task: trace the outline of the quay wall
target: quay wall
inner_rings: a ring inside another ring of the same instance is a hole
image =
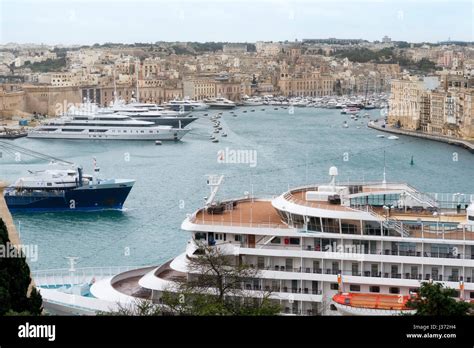
[[[382,124],[379,119],[378,121],[372,121],[368,123],[368,127],[374,129],[385,132],[403,135],[416,137],[430,140],[435,141],[444,142],[453,145],[460,146],[466,149],[472,153],[474,153],[474,143],[464,140],[445,136],[429,134],[419,132],[400,129],[386,126],[382,128]]]

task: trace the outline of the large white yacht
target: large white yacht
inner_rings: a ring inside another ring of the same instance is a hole
[[[48,121],[28,132],[28,137],[33,138],[64,139],[90,139],[113,140],[180,140],[190,129],[174,128],[170,126],[159,126],[152,122],[133,119],[125,115],[120,114],[80,113],[76,113],[66,116],[66,115],[53,120]]]
[[[83,309],[88,305],[92,314],[95,308],[115,308],[118,303],[133,303],[136,298],[148,299],[159,304],[163,290],[172,288],[175,277],[192,277],[187,261],[202,252],[200,243],[205,243],[227,254],[235,256],[235,262],[249,265],[259,270],[259,278],[243,281],[242,287],[259,298],[262,291],[270,291],[270,298],[280,304],[283,315],[398,315],[412,311],[405,305],[409,298],[415,296],[422,282],[438,282],[457,290],[458,301],[474,301],[474,194],[425,194],[404,183],[372,182],[340,183],[336,182],[337,170],[334,166],[330,170],[331,180],[328,184],[313,185],[291,189],[273,198],[256,198],[246,193],[242,199],[217,200],[218,191],[224,177],[211,176],[208,180],[211,192],[204,206],[186,217],[181,227],[191,235],[184,253],[162,265],[130,269],[125,272],[113,274],[98,269],[91,272],[72,274],[64,269],[64,283],[72,280],[87,291],[88,299],[75,297],[74,302]],[[41,290],[46,309],[49,305],[66,312],[72,300],[65,294],[50,289],[58,286],[48,272],[36,272],[35,281]]]
[[[216,97],[218,98],[208,99],[210,100],[205,100],[205,102],[210,108],[221,109],[232,109],[236,107],[236,104],[232,101],[222,97]]]
[[[182,128],[198,119],[190,114],[190,111],[182,109],[178,110],[168,109],[155,104],[145,103],[140,103],[134,100],[130,104],[120,100],[116,100],[109,108],[99,108],[94,111],[101,114],[117,113],[128,116],[135,119],[153,122],[158,125],[164,125]]]
[[[197,101],[185,98],[186,99],[180,100],[176,99],[172,100],[165,104],[164,105],[172,109],[173,110],[181,112],[192,111],[201,111],[205,110],[209,108],[209,105],[206,104],[200,101]]]

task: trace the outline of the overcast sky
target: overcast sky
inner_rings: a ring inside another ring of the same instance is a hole
[[[260,40],[276,41],[309,38],[361,38],[369,40],[379,40],[386,34],[394,40],[404,40],[413,42],[455,40],[474,41],[474,2],[470,0],[439,1],[413,0],[392,1],[388,0],[342,0],[303,0],[297,1],[285,0],[186,0],[182,1],[164,0],[64,0],[0,0],[0,43],[16,42],[21,43],[74,44],[87,44],[111,42],[202,41],[215,41],[252,42]]]

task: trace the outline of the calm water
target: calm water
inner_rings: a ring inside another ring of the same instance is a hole
[[[152,142],[84,141],[17,139],[15,144],[83,165],[87,173],[92,173],[92,158],[96,157],[101,170],[101,177],[131,178],[136,180],[123,212],[14,214],[14,218],[21,231],[23,244],[38,244],[39,260],[30,264],[33,269],[60,268],[67,267],[66,256],[80,256],[78,266],[149,265],[166,261],[184,250],[189,234],[179,229],[183,219],[201,205],[209,192],[205,182],[207,174],[225,174],[224,184],[219,193],[220,197],[242,196],[245,191],[260,195],[279,194],[290,186],[329,181],[328,170],[331,165],[339,167],[339,180],[381,180],[385,152],[388,181],[406,181],[422,190],[430,192],[473,192],[474,156],[463,149],[441,143],[400,136],[399,141],[375,137],[379,132],[365,127],[366,119],[353,121],[338,110],[320,110],[309,108],[295,108],[293,115],[284,109],[265,106],[241,108],[234,111],[239,117],[233,117],[225,110],[221,123],[228,136],[213,144],[209,138],[213,125],[206,116],[191,124],[192,130],[180,143],[165,143],[158,147]],[[46,163],[24,157],[20,163],[6,153],[0,160],[0,177],[11,182],[27,174],[27,170],[45,169]],[[257,150],[257,165],[217,163],[217,152],[227,147],[232,150]],[[342,128],[343,120],[348,120],[349,128]],[[374,118],[378,117],[378,110],[370,111]],[[409,165],[413,155],[415,166]]]

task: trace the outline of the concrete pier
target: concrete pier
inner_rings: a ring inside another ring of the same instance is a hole
[[[413,131],[405,130],[397,128],[390,127],[387,125],[384,127],[381,126],[386,123],[382,120],[376,120],[368,123],[368,127],[374,129],[381,131],[386,132],[403,135],[417,137],[429,140],[444,142],[453,145],[460,146],[466,149],[472,153],[474,153],[474,143],[469,141],[464,140],[445,136],[429,134]]]

